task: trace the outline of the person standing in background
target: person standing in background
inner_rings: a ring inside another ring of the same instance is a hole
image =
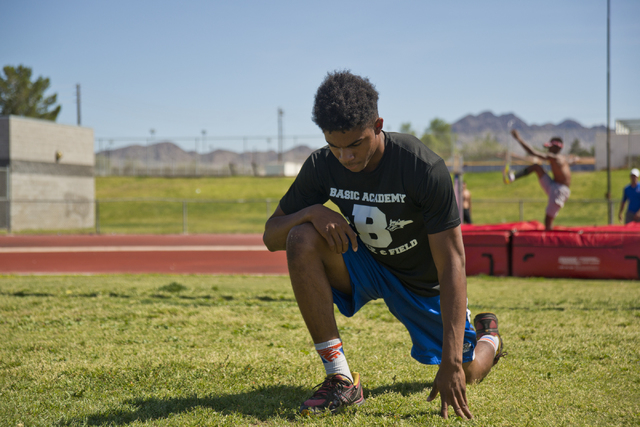
[[[463,224],[472,224],[471,213],[471,194],[470,190],[468,190],[467,186],[466,181],[463,181]]]
[[[640,186],[637,184],[640,176],[640,169],[635,168],[630,171],[630,179],[631,183],[624,188],[623,195],[618,215],[619,220],[622,221],[622,213],[624,209],[624,206],[627,201],[629,202],[624,223],[627,224],[631,222],[640,222]]]

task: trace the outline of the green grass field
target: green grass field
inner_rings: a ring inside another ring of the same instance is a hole
[[[439,402],[425,402],[436,370],[411,360],[408,334],[380,302],[370,303],[351,319],[337,317],[351,367],[362,375],[367,401],[363,407],[333,417],[304,419],[295,415],[298,407],[325,373],[299,313],[287,277],[172,276],[164,275],[118,275],[110,276],[2,276],[0,280],[0,426],[248,426],[315,425],[388,426],[635,426],[640,425],[640,282],[559,280],[481,277],[469,277],[469,300],[472,313],[488,310],[498,313],[508,354],[484,381],[467,389],[475,420],[439,419]]]
[[[96,196],[99,201],[99,227],[102,234],[110,233],[129,234],[167,234],[182,233],[185,229],[189,233],[263,233],[265,221],[277,207],[278,202],[293,182],[293,178],[225,177],[189,178],[101,177],[96,177]],[[472,193],[474,224],[487,224],[520,221],[520,200],[524,200],[523,209],[523,221],[535,220],[543,222],[546,198],[535,177],[531,176],[509,185],[503,185],[501,173],[469,173],[464,176]],[[605,171],[592,172],[574,172],[571,197],[556,219],[555,224],[565,226],[604,225],[608,222],[608,208],[604,198],[607,180]],[[615,201],[614,220],[617,224],[617,212],[623,187],[629,183],[628,170],[612,171],[612,193]],[[77,230],[26,230],[19,233],[94,233],[95,229]],[[183,214],[183,201],[186,201],[186,222]],[[330,201],[327,206],[336,208]]]
[[[191,200],[187,205],[187,232],[192,233],[262,233],[267,218],[275,209],[279,200],[291,184],[292,178],[265,178],[243,177],[208,178],[178,178],[96,177],[96,197],[101,200],[128,198]],[[102,233],[183,233],[183,206],[182,202],[129,201],[100,203],[100,228]],[[266,198],[273,200],[269,204],[265,203]],[[236,203],[241,199],[246,203]]]
[[[275,210],[277,203],[292,182],[294,178],[256,178],[252,177],[176,179],[121,177],[97,177],[96,182],[96,193],[99,200],[125,198],[161,198],[193,201],[187,204],[187,232],[192,233],[261,233],[267,216]],[[474,222],[480,224],[508,222],[517,222],[520,218],[520,206],[517,200],[525,200],[523,207],[523,219],[543,222],[546,198],[534,175],[507,186],[503,185],[501,173],[466,173],[465,178],[472,193]],[[100,227],[102,233],[179,233],[183,231],[183,205],[179,202],[142,201],[138,202],[106,202],[100,204]],[[572,196],[557,218],[555,224],[564,226],[603,225],[608,223],[607,205],[604,198],[607,180],[605,171],[592,172],[577,172],[573,174]],[[628,184],[628,170],[612,172],[612,191],[614,199],[621,197],[622,188]],[[239,199],[256,201],[252,203],[233,203]],[[226,203],[204,203],[211,200],[226,201]],[[617,215],[618,201],[614,208]],[[265,199],[272,200],[268,205]]]

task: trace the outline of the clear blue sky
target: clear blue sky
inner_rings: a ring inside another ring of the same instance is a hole
[[[284,109],[284,135],[322,135],[310,119],[314,92],[328,71],[345,68],[369,78],[380,92],[379,110],[387,129],[397,130],[403,121],[422,131],[435,116],[452,123],[466,115],[490,110],[497,114],[513,112],[530,124],[558,123],[569,117],[586,126],[606,123],[606,0],[458,1],[274,1],[70,1],[5,1],[0,16],[0,66],[26,64],[37,74],[51,78],[51,93],[56,93],[63,108],[57,122],[76,124],[75,84],[82,84],[82,124],[93,128],[97,138],[148,137],[153,127],[156,140],[179,136],[199,136],[204,128],[210,137],[277,135],[277,108]],[[620,118],[640,118],[640,0],[611,0],[611,123]],[[213,141],[207,145],[242,151],[241,141]],[[266,139],[248,141],[249,149],[267,149]],[[299,142],[320,146],[323,139]],[[181,145],[192,150],[195,144],[185,140]]]

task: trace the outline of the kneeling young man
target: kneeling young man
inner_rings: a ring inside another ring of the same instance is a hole
[[[419,363],[440,365],[428,401],[441,395],[441,415],[447,419],[449,406],[459,417],[472,418],[466,395],[466,384],[481,381],[503,354],[496,316],[490,313],[479,314],[474,321],[476,330],[471,326],[467,302],[465,263],[459,215],[450,176],[444,161],[412,135],[382,132],[383,122],[377,111],[378,92],[368,80],[344,71],[327,75],[316,94],[312,119],[323,131],[328,146],[311,154],[265,227],[264,242],[271,251],[286,250],[291,283],[300,311],[326,370],[326,378],[319,388],[300,408],[301,413],[336,412],[346,406],[365,402],[359,375],[351,371],[344,353],[333,310],[334,303],[344,316],[352,316],[369,301],[382,298],[393,315],[407,328],[413,344],[411,354]],[[329,199],[337,205],[343,215],[322,206]]]

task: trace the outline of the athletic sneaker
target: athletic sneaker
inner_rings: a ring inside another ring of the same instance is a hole
[[[503,341],[498,330],[498,320],[496,315],[492,313],[480,313],[474,317],[474,325],[478,339],[485,335],[491,335],[499,337],[499,347],[494,360],[493,365],[497,364],[500,358],[509,354],[503,351]]]
[[[515,181],[515,175],[514,173],[510,171],[510,168],[508,164],[505,167],[503,171],[503,183],[508,184],[514,181]]]
[[[360,405],[364,403],[363,391],[358,373],[352,373],[354,379],[353,383],[348,377],[338,374],[328,375],[323,382],[314,388],[318,388],[311,398],[305,401],[300,408],[300,413],[305,416],[325,413],[330,413],[334,414],[342,410],[344,407],[352,405]]]

